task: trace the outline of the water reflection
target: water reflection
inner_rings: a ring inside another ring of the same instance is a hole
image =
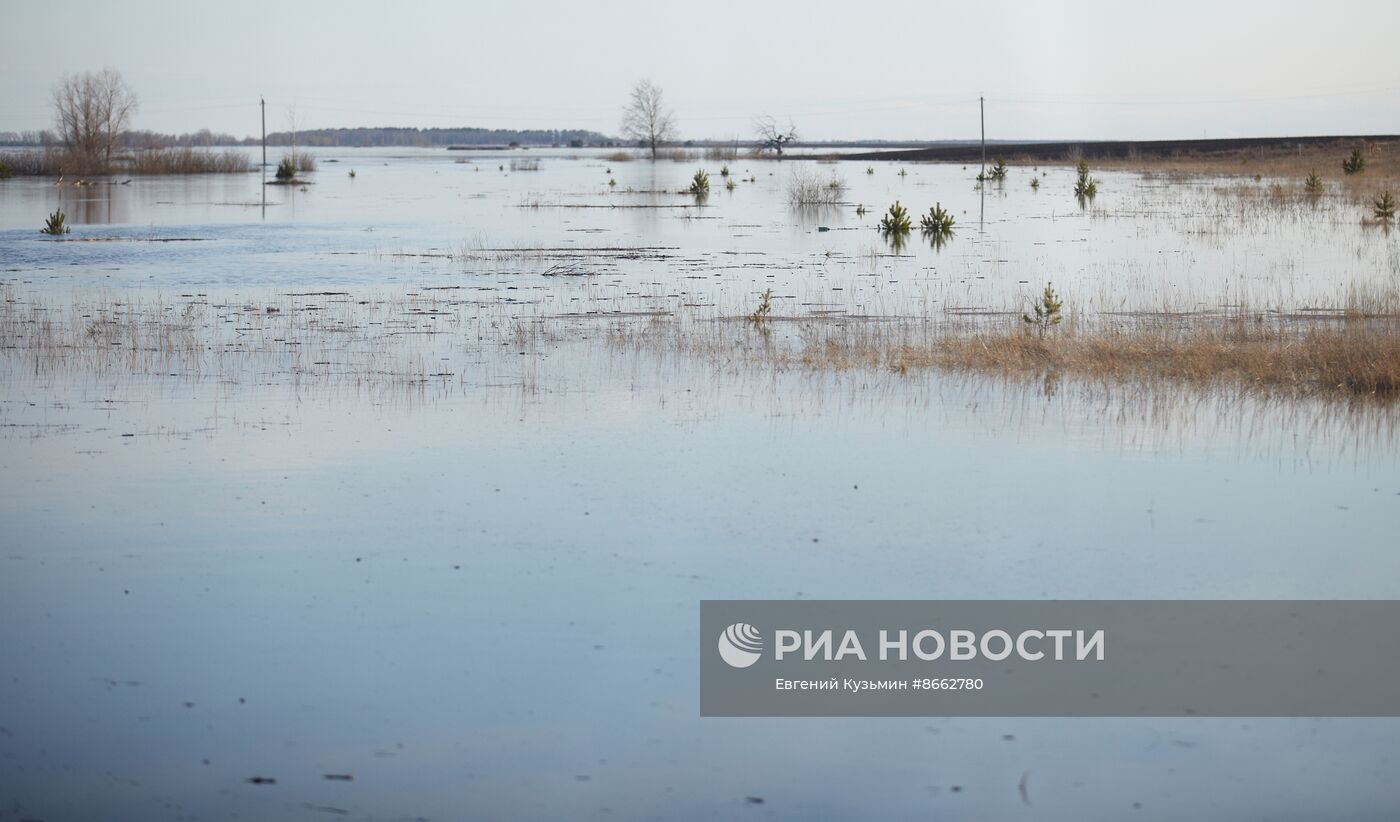
[[[116,183],[103,181],[82,186],[71,184],[57,185],[59,207],[64,210],[70,222],[79,225],[99,225],[129,222],[131,196],[129,187]]]
[[[950,228],[945,230],[925,230],[921,232],[923,236],[928,242],[930,247],[937,251],[941,251],[954,238],[955,234]]]
[[[882,232],[882,236],[894,255],[901,255],[909,241],[909,232],[907,231],[900,231]]]

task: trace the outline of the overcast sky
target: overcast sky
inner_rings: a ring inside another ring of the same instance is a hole
[[[269,131],[285,128],[293,105],[303,126],[475,126],[509,128],[585,128],[615,135],[629,86],[644,76],[662,86],[684,138],[748,138],[756,115],[792,120],[806,139],[925,139],[977,137],[977,96],[986,95],[988,138],[1172,138],[1400,132],[1400,72],[1395,71],[1400,2],[965,2],[667,2],[663,0],[494,2],[245,2],[210,4],[187,0],[69,1],[7,3],[0,68],[0,131],[48,127],[50,89],[63,73],[111,66],[121,71],[142,101],[132,126],[170,133],[208,128],[241,136],[258,133],[258,96],[267,97]]]

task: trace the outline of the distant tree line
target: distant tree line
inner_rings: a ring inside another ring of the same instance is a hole
[[[396,146],[439,147],[452,145],[611,146],[616,144],[615,140],[599,133],[585,130],[525,130],[462,128],[379,128],[312,129],[295,132],[283,131],[268,133],[268,145],[314,147]],[[123,130],[116,137],[112,147],[126,149],[259,145],[259,137],[238,138],[230,134],[203,129],[195,132],[176,134],[167,134],[144,130]],[[60,146],[65,141],[50,130],[17,132],[0,132],[0,146]]]
[[[122,132],[117,144],[124,148],[210,147],[239,145],[243,141],[227,133],[216,133],[206,128],[192,133],[164,134],[147,130],[133,130]]]
[[[19,132],[9,131],[0,132],[0,145],[17,147],[26,146],[42,146],[55,144],[57,140],[49,130],[36,130]]]
[[[268,133],[269,145],[299,145],[313,147],[398,146],[438,147],[456,145],[529,145],[538,146],[561,145],[585,146],[614,145],[613,139],[597,132],[573,129],[561,130],[528,130],[465,128],[428,128],[373,127],[355,128],[314,129],[298,131],[294,136],[289,132]],[[248,139],[243,144],[256,144],[258,139]]]

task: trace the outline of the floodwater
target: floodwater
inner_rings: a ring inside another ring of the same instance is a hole
[[[1072,169],[1013,169],[1004,185],[977,191],[972,167],[889,164],[731,161],[732,192],[713,161],[613,162],[591,151],[324,150],[307,187],[261,187],[256,176],[165,178],[79,188],[26,179],[0,182],[0,284],[9,312],[41,308],[62,324],[143,312],[192,318],[193,339],[149,356],[96,353],[65,360],[4,341],[0,380],[0,819],[935,818],[998,819],[1394,819],[1400,722],[1386,719],[701,719],[698,714],[697,607],[704,598],[1394,598],[1400,595],[1400,460],[1394,407],[1049,382],[1026,385],[966,376],[812,372],[646,344],[654,324],[684,318],[697,333],[750,311],[770,287],[777,316],[925,316],[1017,310],[1049,280],[1080,311],[1308,307],[1397,284],[1397,238],[1364,228],[1343,196],[1275,201],[1264,182],[1097,173],[1102,193],[1083,209],[1070,194]],[[956,236],[939,249],[915,235],[897,257],[872,226],[895,198],[920,214],[937,200],[957,215]],[[793,209],[785,197],[791,174],[838,174],[849,187],[840,209]],[[44,216],[62,206],[75,228],[65,242],[39,236]],[[679,195],[697,166],[710,170],[708,201]]]

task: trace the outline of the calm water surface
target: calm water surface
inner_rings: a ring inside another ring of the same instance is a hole
[[[1049,168],[1038,192],[1019,168],[1001,190],[975,191],[975,167],[891,165],[731,162],[736,189],[724,190],[717,163],[612,163],[594,152],[322,151],[312,186],[270,189],[265,209],[254,176],[149,180],[77,190],[25,179],[0,183],[0,277],[7,299],[63,311],[95,302],[324,307],[328,298],[285,295],[337,291],[344,306],[447,288],[462,322],[415,349],[438,379],[300,381],[254,357],[190,372],[50,366],[7,351],[0,366],[0,819],[402,819],[515,818],[1394,819],[1400,725],[1391,720],[700,719],[698,715],[697,605],[701,598],[1384,598],[1400,597],[1400,465],[1395,410],[1067,384],[1053,388],[933,375],[815,374],[616,347],[585,322],[547,339],[477,345],[461,329],[582,310],[687,310],[705,320],[750,310],[758,292],[773,287],[779,314],[901,314],[1010,309],[1049,281],[1092,310],[1216,307],[1240,299],[1301,305],[1396,283],[1396,239],[1360,230],[1345,203],[1264,205],[1229,182],[1099,174],[1105,192],[1085,211],[1068,194],[1071,170]],[[896,257],[871,228],[896,197],[920,212],[937,200],[957,213],[958,235],[940,251],[915,239]],[[839,174],[870,211],[794,212],[784,193],[794,167]],[[582,254],[573,277],[542,276],[555,261],[520,251],[537,248],[651,248],[647,255]],[[71,243],[38,237],[43,215],[61,205],[76,225]],[[716,186],[703,208],[675,193],[702,164]],[[510,160],[540,159],[539,171],[510,171]]]

